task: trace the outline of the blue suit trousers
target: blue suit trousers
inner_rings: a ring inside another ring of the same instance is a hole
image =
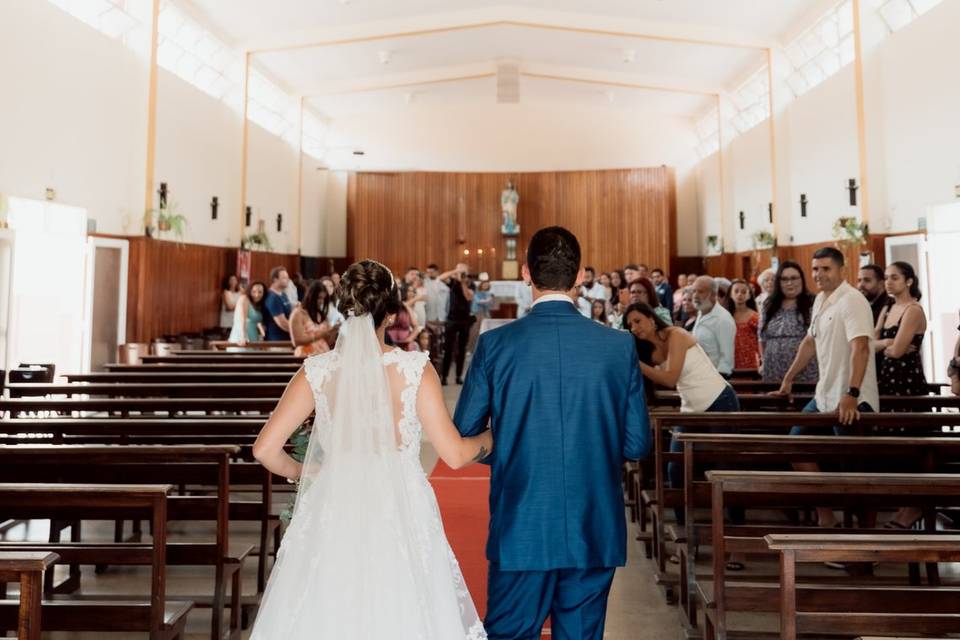
[[[501,571],[498,563],[491,562],[489,568],[488,591],[488,608],[485,625],[489,640],[540,640],[542,628],[548,615],[551,619],[551,635],[558,640],[601,640],[603,636],[608,596],[615,570],[611,568],[577,569],[561,569],[546,571]]]

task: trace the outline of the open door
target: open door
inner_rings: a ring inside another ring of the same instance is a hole
[[[125,343],[129,243],[127,240],[99,237],[89,237],[87,241],[86,272],[84,315],[84,338],[83,371],[99,370],[104,364],[117,361],[118,345]]]
[[[922,355],[925,377],[930,381],[934,381],[936,377],[933,365],[934,359],[934,324],[931,320],[929,274],[927,244],[927,238],[925,234],[912,234],[908,235],[889,237],[885,239],[885,264],[889,265],[893,262],[900,261],[906,262],[913,266],[919,280],[919,285],[922,296],[920,303],[928,320],[924,340],[924,347]]]

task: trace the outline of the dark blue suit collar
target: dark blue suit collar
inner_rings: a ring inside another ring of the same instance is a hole
[[[579,315],[579,312],[572,302],[561,301],[547,301],[538,303],[531,308],[529,315]]]

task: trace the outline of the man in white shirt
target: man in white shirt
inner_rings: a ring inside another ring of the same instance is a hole
[[[834,432],[841,436],[845,431],[844,427],[858,420],[862,411],[879,411],[879,398],[873,345],[874,329],[871,307],[866,298],[846,282],[843,253],[832,247],[824,247],[813,253],[813,274],[820,291],[814,303],[808,334],[801,343],[793,363],[784,377],[781,387],[775,394],[785,396],[790,394],[794,378],[807,366],[813,356],[817,357],[819,376],[815,396],[802,411],[810,413],[837,413],[839,425],[834,427]],[[819,526],[831,529],[837,521],[831,509],[823,508],[818,510]],[[793,466],[797,471],[820,471],[817,463],[799,463]],[[792,435],[815,434],[815,430],[793,427]]]
[[[731,314],[717,302],[718,285],[716,280],[709,276],[700,276],[693,283],[693,303],[699,312],[693,330],[693,334],[712,362],[722,376],[728,377],[733,373],[736,330],[736,324]]]
[[[449,288],[439,277],[440,273],[439,268],[436,264],[431,264],[427,267],[426,274],[426,279],[424,283],[427,292],[426,309],[426,316],[427,322],[445,322],[447,317],[447,311],[449,292]]]
[[[590,303],[596,300],[607,302],[607,295],[606,290],[599,282],[595,280],[596,274],[594,267],[587,266],[584,270],[585,274],[583,283],[581,287],[581,295]]]

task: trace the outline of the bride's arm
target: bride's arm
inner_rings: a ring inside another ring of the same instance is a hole
[[[302,367],[290,381],[276,407],[261,431],[253,447],[253,455],[262,465],[275,474],[292,479],[299,478],[302,465],[285,452],[284,447],[292,434],[310,415],[314,409],[314,401],[313,394]]]
[[[461,436],[451,419],[444,400],[438,375],[433,366],[428,363],[424,370],[417,401],[417,412],[424,430],[443,461],[450,467],[457,469],[482,460],[490,454],[493,448],[492,433],[489,429],[469,438]]]

